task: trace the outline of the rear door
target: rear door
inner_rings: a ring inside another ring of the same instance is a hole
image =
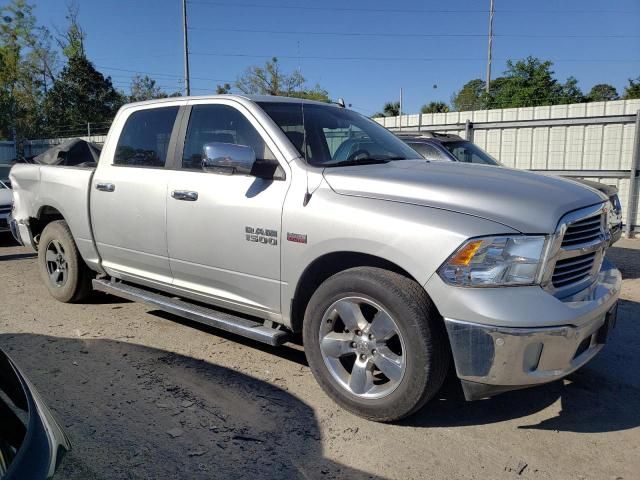
[[[255,314],[280,313],[280,253],[282,237],[281,223],[282,209],[289,182],[285,172],[289,169],[276,145],[263,128],[245,107],[228,100],[213,100],[191,105],[188,117],[185,113],[183,142],[178,143],[177,163],[168,185],[167,200],[168,246],[175,287],[204,296],[210,302]],[[201,164],[203,145],[213,142],[231,143],[252,147],[261,166],[251,175],[227,175],[203,172]],[[172,192],[189,192],[188,198],[177,198]]]
[[[181,112],[179,102],[167,105],[150,107],[126,112],[117,119],[114,133],[118,139],[115,143],[108,140],[92,182],[90,205],[91,218],[97,247],[105,270],[116,277],[149,283],[171,284],[172,278],[168,256],[166,232],[166,210],[167,184],[172,172],[166,168],[169,152],[174,152],[175,135]]]

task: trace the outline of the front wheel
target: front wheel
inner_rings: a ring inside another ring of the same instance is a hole
[[[305,352],[314,376],[324,390],[342,407],[358,415],[372,420],[386,422],[398,420],[415,412],[436,394],[442,385],[449,367],[448,342],[441,318],[424,290],[414,281],[396,273],[377,268],[359,267],[340,272],[326,280],[313,295],[306,310],[303,329]]]
[[[74,302],[80,302],[91,294],[91,272],[84,262],[79,253],[72,235],[66,222],[61,219],[50,223],[45,227],[40,237],[38,253],[38,260],[42,278],[50,294],[59,301],[67,303]]]

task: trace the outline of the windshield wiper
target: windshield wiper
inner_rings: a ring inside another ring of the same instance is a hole
[[[368,157],[370,158],[362,158],[349,160],[345,160],[340,162],[324,165],[326,167],[336,167],[349,166],[362,165],[381,164],[388,163],[392,159],[386,159],[374,158]]]

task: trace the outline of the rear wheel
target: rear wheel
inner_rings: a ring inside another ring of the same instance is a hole
[[[66,221],[60,220],[47,224],[40,237],[38,256],[42,278],[51,295],[58,300],[66,303],[83,301],[91,292],[91,272],[84,262],[79,253]]]
[[[377,268],[359,267],[336,274],[324,282],[313,295],[307,308],[303,330],[305,350],[312,371],[318,382],[333,399],[344,408],[358,415],[377,421],[394,421],[411,414],[420,408],[437,393],[443,382],[449,366],[448,343],[441,318],[424,290],[414,281],[396,273]]]

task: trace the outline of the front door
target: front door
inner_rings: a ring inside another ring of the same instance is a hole
[[[280,256],[282,236],[281,225],[282,209],[289,182],[284,175],[286,163],[278,160],[274,154],[278,149],[262,128],[240,105],[232,101],[218,100],[191,106],[180,163],[176,166],[168,185],[167,198],[167,240],[174,286],[204,296],[214,303],[255,314],[268,313],[280,314]],[[207,173],[202,170],[202,151],[205,144],[214,142],[231,143],[253,147],[259,165],[274,167],[265,169],[270,174],[258,173],[254,176]]]

